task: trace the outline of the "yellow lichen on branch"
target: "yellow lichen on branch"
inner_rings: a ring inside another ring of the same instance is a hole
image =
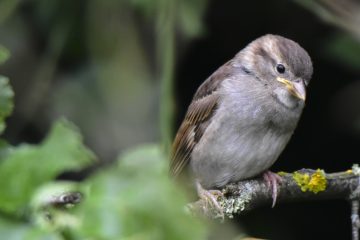
[[[293,177],[293,178],[303,192],[309,191],[314,193],[316,194],[317,193],[325,190],[327,185],[327,181],[323,170],[318,169],[312,174],[298,172],[294,172]]]

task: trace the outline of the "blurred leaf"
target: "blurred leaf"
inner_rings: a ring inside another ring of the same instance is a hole
[[[50,182],[44,185],[37,189],[33,196],[33,198],[31,202],[32,208],[35,210],[43,209],[44,208],[51,207],[54,205],[59,205],[60,203],[62,197],[66,193],[77,192],[81,191],[78,183],[77,182],[65,181],[56,181],[54,182]],[[64,207],[66,207],[65,205],[64,203]]]
[[[314,12],[317,15],[324,20],[329,22],[333,22],[334,20],[334,19],[330,12],[325,8],[317,1],[311,0],[294,0],[300,5],[301,5],[306,8],[310,11]]]
[[[360,42],[355,39],[352,37],[346,34],[338,34],[333,37],[333,38],[329,40],[329,42],[326,47],[326,52],[330,53],[334,59],[336,59],[338,62],[351,67],[355,69],[360,69]]]
[[[43,143],[38,146],[26,144],[23,144],[16,148],[10,148],[4,158],[0,160],[0,187],[1,191],[0,200],[0,207],[2,211],[16,213],[20,213],[29,203],[32,195],[39,186],[53,179],[61,173],[67,170],[73,170],[80,169],[89,164],[94,159],[94,155],[83,145],[81,136],[78,130],[74,125],[67,121],[61,120],[56,123]]]
[[[2,139],[0,139],[0,159],[2,159],[6,158],[5,157],[11,149],[10,146],[10,145],[6,140]],[[1,164],[1,160],[0,161]]]
[[[149,18],[159,17],[158,16],[162,11],[166,10],[168,4],[173,4],[176,8],[177,25],[179,25],[181,33],[190,38],[196,37],[203,33],[203,16],[205,12],[208,1],[206,0],[191,0],[175,1],[153,0],[127,0],[132,4],[135,9],[141,10],[144,15]],[[163,23],[166,24],[167,22]]]
[[[188,0],[184,1],[179,1],[178,16],[181,29],[184,35],[190,38],[198,37],[198,36],[202,34],[204,30],[203,21],[203,17],[207,4],[207,0]]]
[[[89,138],[94,149],[102,155],[102,159],[113,159],[120,149],[126,149],[143,142],[149,142],[158,139],[158,107],[159,83],[152,72],[156,69],[154,60],[148,59],[148,52],[145,47],[150,47],[154,52],[154,46],[143,43],[144,39],[132,9],[128,7],[127,1],[113,1],[91,0],[88,5],[87,20],[87,47],[91,64],[73,79],[64,80],[62,86],[57,90],[54,109],[61,114],[67,114],[84,129],[87,136],[94,136]],[[83,108],[75,106],[72,102],[78,102]],[[103,123],[99,129],[99,122]],[[145,24],[150,24],[148,20]]]
[[[5,123],[4,121],[6,117],[10,115],[13,109],[13,98],[14,94],[9,82],[8,78],[4,77],[5,76],[0,76],[0,134],[4,131],[5,127]]]
[[[55,182],[51,182],[39,188],[36,192],[31,202],[31,206],[33,214],[33,219],[35,223],[43,229],[52,231],[65,229],[69,227],[77,227],[79,224],[79,219],[76,215],[72,214],[69,210],[75,206],[75,202],[73,203],[69,203],[69,200],[72,196],[80,194],[80,188],[78,183],[66,181],[57,181]],[[79,203],[84,199],[81,197],[77,197],[76,203]]]
[[[168,177],[167,170],[167,162],[163,155],[157,146],[153,145],[149,145],[129,152],[120,158],[119,165],[99,174],[88,181],[90,188],[89,196],[84,203],[80,207],[83,219],[83,224],[80,230],[83,239],[89,237],[96,239],[189,239],[205,239],[205,229],[203,224],[197,219],[185,214],[184,207],[186,200],[184,196]]]
[[[10,56],[10,53],[8,49],[1,45],[0,46],[0,64],[2,64],[7,61]]]
[[[0,233],[1,239],[16,240],[25,240],[23,239],[30,240],[62,240],[58,234],[45,232],[39,229],[35,228],[29,224],[26,224],[8,221],[2,218],[0,218]]]
[[[359,27],[360,22],[359,13],[360,6],[358,0],[349,0],[345,1],[327,0],[328,1],[320,0],[296,0],[294,1],[306,8],[310,11],[314,12],[317,16],[324,20],[324,21],[334,25],[343,30],[347,31],[360,40],[360,31]]]
[[[20,0],[1,0],[0,3],[0,24],[10,16],[15,11],[17,7],[20,2]]]

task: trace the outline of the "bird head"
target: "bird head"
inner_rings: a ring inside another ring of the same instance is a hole
[[[312,75],[313,69],[311,60],[307,52],[297,43],[289,39],[280,36],[268,34],[257,39],[252,42],[243,50],[237,55],[248,72],[253,74],[256,78],[269,88],[275,98],[286,107],[292,108],[299,105],[303,105],[306,98],[306,88],[310,81]]]

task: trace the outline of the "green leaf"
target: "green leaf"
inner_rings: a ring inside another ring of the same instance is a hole
[[[49,231],[60,231],[70,227],[77,227],[80,221],[77,215],[72,214],[71,210],[77,205],[74,204],[80,204],[83,199],[79,183],[66,181],[56,181],[44,185],[37,190],[31,202],[32,216],[32,222],[34,223],[42,229]],[[75,202],[70,203],[69,198],[75,199],[75,198],[70,196],[76,196],[77,196]]]
[[[23,144],[18,147],[8,148],[0,161],[0,187],[1,191],[0,198],[0,209],[5,212],[22,214],[24,209],[28,206],[31,198],[35,190],[43,184],[53,179],[61,173],[67,170],[78,170],[91,163],[94,158],[93,153],[88,150],[82,143],[82,138],[77,128],[69,122],[64,120],[60,120],[53,126],[51,131],[42,144],[38,146],[35,145]]]
[[[61,240],[62,238],[54,233],[51,233],[43,231],[39,229],[35,228],[29,224],[14,222],[6,220],[0,217],[0,233],[1,239],[18,240],[24,240],[22,239],[31,240]]]
[[[0,64],[2,64],[8,60],[10,56],[10,51],[6,48],[4,46],[0,45]]]
[[[184,212],[184,207],[187,201],[184,195],[174,183],[168,177],[167,165],[167,160],[157,146],[151,145],[136,149],[127,153],[120,159],[118,167],[113,167],[104,171],[88,180],[90,187],[89,195],[80,207],[80,212],[83,217],[82,227],[80,228],[81,238],[108,239],[205,239],[205,229],[203,223]]]
[[[66,204],[61,204],[64,200],[60,199],[64,196],[72,193],[81,192],[78,182],[68,181],[54,181],[43,185],[37,189],[33,196],[33,198],[31,202],[31,206],[34,211],[41,211],[45,208],[50,208],[54,205],[62,206],[67,208]]]
[[[13,109],[13,101],[14,93],[9,83],[9,79],[3,76],[0,76],[0,134],[4,131],[5,127],[5,118],[9,116],[12,113]]]
[[[203,17],[208,1],[206,0],[184,0],[178,2],[178,18],[179,24],[184,35],[190,38],[198,37],[199,35],[203,34],[204,30],[203,21]]]

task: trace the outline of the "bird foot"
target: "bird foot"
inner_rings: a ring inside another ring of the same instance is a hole
[[[270,171],[267,171],[263,173],[263,178],[265,181],[267,186],[271,189],[272,193],[272,197],[273,201],[272,204],[272,208],[275,206],[277,198],[278,192],[278,184],[280,184],[282,182],[282,178],[277,174]]]
[[[204,189],[198,181],[196,181],[197,195],[198,193],[199,198],[203,200],[205,203],[206,209],[208,209],[208,205],[210,205],[212,209],[216,211],[215,213],[216,215],[217,216],[223,219],[224,219],[224,214],[223,207],[219,204],[218,199],[224,197],[224,194],[219,190],[208,190]]]

